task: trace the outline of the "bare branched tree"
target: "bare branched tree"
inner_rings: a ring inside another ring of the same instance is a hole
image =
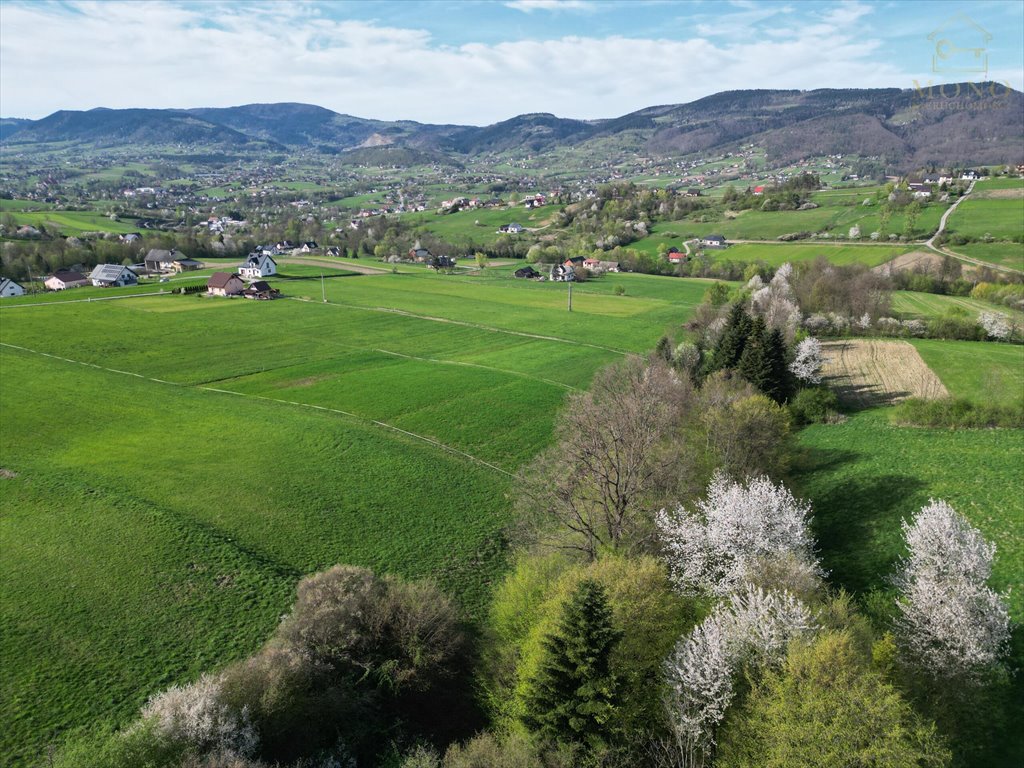
[[[572,395],[556,425],[557,442],[520,473],[519,484],[520,533],[529,541],[576,551],[593,560],[602,549],[627,549],[643,545],[653,534],[652,510],[673,493],[687,476],[683,459],[685,441],[679,436],[679,427],[692,390],[688,380],[661,361],[633,357],[598,373],[590,391]]]

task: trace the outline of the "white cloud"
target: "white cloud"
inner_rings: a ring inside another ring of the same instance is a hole
[[[0,4],[0,107],[4,116],[41,117],[57,109],[225,106],[259,102],[307,102],[361,117],[485,125],[526,112],[549,112],[573,118],[613,117],[651,105],[690,101],[718,91],[749,88],[912,87],[912,76],[885,55],[879,41],[862,36],[836,18],[787,16],[792,34],[777,38],[764,35],[750,39],[641,39],[618,36],[564,36],[555,39],[445,45],[427,31],[361,21],[329,19],[315,5],[272,3],[250,6],[233,3],[181,5],[165,2],[129,3],[75,3],[71,14],[56,5],[4,2]]]
[[[527,13],[531,13],[536,10],[545,11],[580,10],[588,10],[593,7],[593,3],[582,0],[510,0],[510,2],[503,3],[506,7]]]

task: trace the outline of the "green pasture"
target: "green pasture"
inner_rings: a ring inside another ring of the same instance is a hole
[[[809,261],[824,256],[834,265],[863,264],[870,266],[877,266],[913,249],[913,246],[887,245],[862,245],[819,243],[798,244],[788,243],[738,243],[720,251],[705,251],[706,254],[712,254],[716,260],[727,260],[743,262],[752,262],[763,261],[775,267],[787,262]]]
[[[983,312],[1000,312],[1016,319],[1018,323],[1024,323],[1024,313],[1002,306],[985,301],[968,297],[951,296],[909,291],[893,291],[892,296],[892,310],[903,316],[911,316],[926,319],[962,311],[972,318]]]
[[[961,245],[945,245],[947,249],[959,254],[990,263],[1014,269],[1020,271],[1024,271],[1024,243],[1016,242],[995,242],[989,243],[974,242]]]
[[[1010,402],[1024,398],[1024,346],[1004,343],[915,339],[911,341],[925,362],[937,375],[952,395],[983,403],[996,401]]]
[[[996,178],[984,179],[976,182],[972,195],[979,193],[984,193],[989,191],[1011,189],[1024,190],[1024,178],[1017,177],[1013,178],[1000,177]]]
[[[450,214],[442,214],[427,211],[409,214],[404,217],[406,221],[421,225],[427,230],[439,237],[455,243],[493,243],[501,236],[497,231],[501,225],[516,222],[528,229],[538,228],[547,226],[549,220],[559,210],[557,206],[546,206],[529,210],[519,205],[511,208],[465,210]],[[526,232],[519,236],[531,237]]]
[[[1024,497],[1020,492],[1020,472],[1024,462],[1024,430],[940,430],[892,426],[883,408],[859,413],[840,425],[813,425],[798,433],[804,455],[794,472],[797,493],[813,502],[814,528],[823,562],[833,584],[858,593],[890,589],[887,579],[903,552],[901,519],[909,519],[932,498],[946,500],[998,547],[993,583],[999,589],[1010,588],[1011,616],[1018,622],[1024,618]]]
[[[57,230],[62,235],[77,235],[84,232],[97,231],[120,233],[129,233],[138,230],[134,221],[115,221],[104,215],[95,212],[69,211],[11,212],[18,226],[27,225],[38,227],[42,224],[49,231]]]
[[[947,230],[953,234],[961,234],[968,237],[979,238],[989,235],[997,239],[1007,240],[1024,235],[1024,197],[1016,199],[974,199],[969,196],[962,201],[947,221]]]
[[[852,205],[823,205],[815,209],[800,211],[771,211],[747,210],[736,212],[728,217],[705,211],[700,211],[685,219],[671,222],[671,226],[687,238],[715,233],[724,235],[729,239],[772,240],[782,235],[805,231],[813,233],[827,232],[836,237],[845,238],[854,224],[860,227],[862,238],[877,230],[886,236],[891,233],[903,235],[907,215],[902,212],[893,213],[885,227],[882,227],[880,206]],[[913,227],[913,237],[923,237],[936,231],[946,205],[934,203],[923,207]]]
[[[292,297],[307,289],[312,299],[257,302],[164,294],[112,301],[73,301],[91,288],[0,304],[0,399],[5,427],[0,433],[0,465],[16,476],[0,480],[3,600],[0,606],[0,680],[5,691],[0,755],[6,764],[31,765],[57,731],[128,721],[149,694],[249,653],[269,634],[301,575],[345,561],[412,577],[431,576],[457,598],[468,619],[474,622],[503,563],[502,529],[509,519],[509,474],[548,443],[555,415],[570,391],[588,386],[594,371],[632,351],[650,350],[664,331],[685,321],[709,282],[623,274],[575,286],[573,313],[565,311],[566,285],[524,283],[490,269],[479,275],[387,274],[324,280],[329,304],[320,301],[320,280],[276,281]],[[617,280],[627,295],[612,295]]]
[[[16,199],[8,199],[0,198],[0,213],[43,210],[48,210],[53,208],[52,204],[34,200]]]

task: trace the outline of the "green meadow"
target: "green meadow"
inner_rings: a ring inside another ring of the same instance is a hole
[[[14,765],[35,764],[49,742],[75,728],[128,722],[148,695],[250,653],[264,640],[289,604],[299,577],[341,561],[435,581],[457,598],[467,620],[476,623],[504,561],[503,529],[509,520],[512,472],[548,443],[555,414],[570,391],[588,386],[594,371],[629,352],[650,349],[664,331],[685,321],[709,283],[621,275],[628,294],[618,297],[598,281],[577,287],[572,314],[566,311],[564,285],[523,283],[506,276],[443,276],[420,272],[324,280],[329,304],[320,301],[320,280],[276,282],[292,299],[264,302],[162,294],[108,301],[68,301],[75,291],[0,305],[1,480],[0,563],[5,598],[0,608],[1,762]],[[112,289],[105,296],[126,295],[134,289]]]
[[[980,403],[1018,400],[1024,397],[1024,345],[988,342],[953,341],[922,339],[912,339],[912,343],[926,363],[936,374],[953,396],[965,398]]]
[[[1020,474],[1024,461],[1024,430],[939,430],[891,426],[883,408],[857,414],[841,425],[813,425],[800,432],[799,441],[805,455],[794,472],[798,492],[813,502],[814,526],[823,563],[830,572],[832,583],[858,593],[891,588],[887,580],[903,552],[901,519],[909,519],[932,498],[946,500],[998,546],[993,584],[999,589],[1010,588],[1011,615],[1016,622],[1024,619],[1024,576],[1020,565],[1024,557],[1024,499],[1020,492]]]
[[[892,295],[892,310],[903,316],[912,316],[927,319],[953,313],[965,312],[969,317],[975,317],[982,312],[998,312],[1016,319],[1018,323],[1024,322],[1024,313],[1004,306],[965,296],[953,296],[910,291],[895,291]]]
[[[960,234],[973,238],[979,238],[990,236],[998,240],[1009,240],[1020,237],[1024,232],[1024,197],[1013,199],[975,199],[971,196],[963,200],[946,222],[950,234]]]
[[[53,211],[27,212],[14,210],[11,214],[18,226],[29,225],[36,227],[43,225],[51,232],[55,230],[65,236],[77,235],[86,232],[94,232],[98,231],[118,233],[129,233],[138,230],[134,221],[116,221],[100,213],[84,211]]]
[[[1016,242],[972,242],[961,245],[945,246],[950,250],[969,257],[1024,272],[1024,243]]]
[[[896,245],[862,245],[819,243],[800,244],[786,243],[773,244],[767,243],[739,243],[730,246],[722,251],[708,251],[704,253],[713,253],[715,258],[743,262],[753,262],[762,261],[776,268],[787,262],[811,261],[823,256],[835,265],[864,264],[871,266],[877,266],[913,249],[912,247]]]

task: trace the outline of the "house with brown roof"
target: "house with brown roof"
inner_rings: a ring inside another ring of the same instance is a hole
[[[217,272],[210,276],[207,286],[207,290],[209,294],[219,296],[228,296],[241,294],[245,288],[245,284],[239,275],[232,273]]]

